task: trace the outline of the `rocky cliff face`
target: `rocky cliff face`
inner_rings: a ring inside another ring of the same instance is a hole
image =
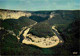
[[[22,16],[26,16],[27,17],[31,16],[31,13],[26,13],[22,11],[18,11],[6,10],[1,10],[0,8],[0,19],[4,19],[2,20],[7,19],[11,18],[10,19],[12,18],[17,19]]]

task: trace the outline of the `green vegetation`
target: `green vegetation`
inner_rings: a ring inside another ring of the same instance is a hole
[[[80,21],[80,17],[79,14],[80,16],[80,11],[55,11],[55,13],[58,13],[55,17],[49,20],[44,21],[46,20],[45,19],[41,21],[38,20],[39,23],[32,27],[29,33],[31,33],[38,36],[42,37],[45,36],[43,37],[49,36],[53,36],[54,34],[52,30],[51,31],[51,26],[55,25],[57,30],[59,31],[60,35],[63,39],[64,41],[63,45],[59,45],[51,48],[41,48],[35,47],[37,46],[23,44],[19,42],[18,41],[16,37],[17,36],[14,36],[8,33],[6,30],[13,30],[17,35],[18,33],[21,29],[22,27],[31,25],[32,24],[36,22],[26,17],[21,17],[18,19],[12,19],[0,20],[0,27],[4,27],[5,28],[4,30],[0,30],[1,34],[0,35],[0,48],[1,52],[0,50],[0,55],[22,55],[29,56],[30,54],[33,55],[40,55],[38,56],[45,55],[53,55],[51,56],[56,55],[61,55],[68,56],[73,55],[73,52],[78,52],[78,53],[80,52],[79,47],[80,49],[79,45],[80,41],[79,36],[79,31],[80,33],[79,28],[80,30],[79,25]],[[50,14],[51,12],[45,12],[41,11],[43,12],[35,12],[33,13],[40,14],[38,13],[43,14],[48,14],[48,13]],[[40,16],[39,20],[41,18]],[[36,18],[35,16],[34,18]]]
[[[11,30],[14,31],[18,36],[18,34],[22,27],[28,26],[36,22],[30,19],[27,19],[29,18],[22,16],[24,17],[20,17],[19,19],[8,19],[4,20],[1,24],[2,26],[3,27],[7,30]]]
[[[0,18],[2,18],[2,15],[0,15]]]
[[[44,22],[41,22],[39,23],[34,26],[33,26],[29,32],[29,33],[33,33],[31,34],[41,37],[45,37],[50,36],[50,37],[54,35],[54,34],[51,27],[48,23]]]
[[[61,55],[65,55],[66,56],[73,55],[73,52],[78,52],[79,48],[79,35],[78,37],[79,29],[79,24],[80,20],[79,19],[75,21],[69,25],[68,25],[67,29],[63,24],[62,26],[64,27],[61,27],[63,28],[59,27],[59,25],[56,27],[60,33],[60,34],[64,40],[66,42],[62,45],[58,46],[46,49],[40,49],[37,47],[29,45],[25,45],[18,42],[15,36],[13,36],[9,34],[6,34],[8,33],[4,30],[0,30],[2,31],[2,34],[0,36],[0,40],[2,44],[0,44],[1,51],[1,54],[4,55],[31,55],[29,54],[33,55],[31,54],[38,55],[47,55],[51,54],[49,55],[53,54],[54,56],[54,54],[58,55],[56,54]],[[64,30],[61,30],[62,29]]]
[[[58,15],[54,15],[56,16],[50,20],[46,20],[46,22],[47,22],[52,26],[56,24],[69,24],[73,21],[73,17],[72,19],[68,19],[67,17],[67,19],[63,19],[63,18],[60,14],[56,14]]]
[[[32,14],[45,14],[49,15],[52,11],[36,11],[32,12]]]
[[[50,17],[48,16],[44,17],[38,16],[30,16],[29,18],[38,22],[44,21],[48,19]]]
[[[1,25],[3,21],[1,18],[0,21],[0,27],[3,25]]]
[[[65,42],[61,48],[62,52],[61,50],[61,54],[63,54],[67,55],[68,54],[69,55],[74,53],[72,52],[79,52],[79,39],[80,41],[79,36],[79,22],[80,22],[79,18],[77,19],[70,24],[65,26],[66,25],[61,25],[63,26],[59,25],[56,27],[59,32],[61,36]],[[67,26],[67,27],[66,28],[66,26]],[[66,52],[68,53],[65,53]]]
[[[0,55],[26,55],[26,56],[31,54],[35,54],[33,53],[37,54],[41,53],[41,50],[38,48],[31,46],[20,43],[18,41],[16,37],[17,36],[14,36],[10,34],[5,30],[1,30],[0,32],[2,32],[2,34],[0,36]]]

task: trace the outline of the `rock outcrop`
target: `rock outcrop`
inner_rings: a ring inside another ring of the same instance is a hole
[[[22,16],[26,16],[27,17],[31,16],[31,13],[22,11],[18,11],[6,10],[1,10],[0,8],[0,19],[4,19],[2,20],[7,19],[11,19],[12,18],[17,19]]]

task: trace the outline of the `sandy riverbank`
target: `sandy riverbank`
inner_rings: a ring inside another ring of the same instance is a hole
[[[34,45],[40,47],[40,48],[50,48],[50,47],[53,47],[59,44],[58,43],[60,42],[60,39],[58,38],[58,36],[56,36],[56,32],[55,35],[51,37],[44,38],[44,37],[41,38],[37,36],[35,36],[31,34],[25,34],[28,33],[29,30],[30,30],[30,28],[27,29],[24,33],[23,35],[25,38],[23,39],[22,43],[25,43],[25,44],[31,44],[31,45]],[[55,27],[52,27],[52,29],[55,29]],[[27,36],[28,38],[26,38]],[[25,36],[26,36],[26,37]]]

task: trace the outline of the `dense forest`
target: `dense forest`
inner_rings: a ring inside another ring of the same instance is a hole
[[[47,36],[52,37],[54,34],[52,30],[52,27],[48,24],[50,23],[45,22],[41,22],[32,27],[30,31],[28,32],[31,33],[34,35],[41,37],[45,37],[46,39]]]
[[[72,56],[74,55],[73,52],[77,52],[77,54],[80,54],[79,51],[80,53],[79,47],[80,49],[79,42],[80,44],[80,40],[79,36],[80,30],[79,31],[80,27],[80,18],[79,14],[80,16],[80,12],[79,10],[71,11],[57,10],[58,11],[53,11],[58,15],[55,15],[55,17],[49,20],[48,21],[46,17],[46,19],[41,17],[40,18],[38,17],[40,16],[32,16],[33,18],[29,18],[25,17],[21,17],[18,19],[11,19],[1,20],[0,18],[0,27],[4,27],[4,29],[0,29],[0,34],[1,32],[0,39],[0,55],[26,55],[24,56],[31,55],[39,55],[39,56],[43,55],[47,56],[45,55],[56,55],[54,56],[62,55],[67,56],[72,55]],[[15,32],[16,35],[18,35],[19,31],[23,28],[22,27],[28,26],[27,27],[32,24],[36,22],[36,21],[38,22],[37,24],[33,26],[29,32],[30,33],[32,33],[34,35],[42,37],[42,36],[46,37],[47,36],[53,36],[54,34],[51,29],[51,28],[54,24],[56,27],[56,28],[60,34],[61,37],[63,38],[64,42],[62,45],[58,45],[54,47],[50,48],[40,48],[36,46],[23,44],[18,41],[16,37],[16,36],[14,36],[8,32],[7,31],[7,30],[11,30]],[[47,12],[49,11],[43,12],[42,10],[41,12],[39,11],[40,12],[36,11],[38,12],[33,12],[34,15],[34,13],[39,14],[39,13],[42,14],[50,14],[52,11]],[[40,19],[41,18],[41,20],[40,21],[36,19],[35,20],[34,17],[35,18],[37,17]],[[33,19],[34,19],[33,21],[32,19]]]
[[[23,16],[18,19],[12,19],[0,20],[1,22],[1,27],[3,27],[7,30],[11,30],[17,34],[15,35],[18,35],[20,30],[22,29],[22,27],[28,26],[36,22],[36,21],[30,19],[26,17]]]
[[[61,36],[64,40],[65,41],[63,45],[50,48],[46,49],[42,49],[35,46],[22,44],[23,43],[19,43],[16,37],[17,36],[14,36],[6,32],[6,30],[0,30],[1,34],[0,36],[1,38],[0,37],[1,42],[0,40],[1,45],[0,43],[1,54],[6,55],[25,55],[34,54],[35,56],[35,54],[39,55],[42,54],[40,55],[45,54],[43,55],[51,54],[55,54],[59,55],[57,54],[62,55],[72,55],[74,51],[75,52],[78,52],[79,50],[79,42],[80,44],[79,39],[80,41],[79,36],[79,24],[80,20],[76,20],[75,22],[71,23],[71,25],[67,27],[69,28],[67,28],[62,31],[61,30],[62,29],[58,27],[59,29],[57,30],[60,30],[59,33],[60,31]]]

